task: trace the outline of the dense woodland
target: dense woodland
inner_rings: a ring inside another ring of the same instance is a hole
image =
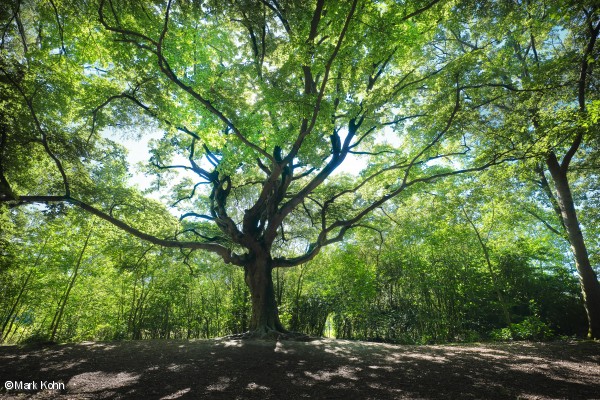
[[[294,269],[278,269],[274,271],[275,290],[283,324],[290,329],[316,335],[407,343],[424,343],[454,341],[507,340],[512,337],[502,308],[507,308],[515,338],[541,340],[567,336],[584,336],[588,330],[580,290],[566,241],[543,226],[527,211],[536,209],[535,197],[519,182],[502,196],[484,186],[474,187],[474,178],[446,181],[428,188],[428,193],[416,193],[375,221],[379,231],[361,230],[312,261]],[[56,215],[44,211],[19,209],[22,214],[14,215],[14,228],[35,219],[26,236],[6,230],[4,240],[10,239],[11,266],[2,272],[2,328],[5,341],[50,340],[99,340],[155,338],[208,338],[247,331],[250,319],[250,295],[241,268],[223,264],[218,258],[195,252],[187,258],[176,250],[167,250],[138,240],[76,209]],[[492,188],[512,184],[510,175],[479,174]],[[489,267],[471,220],[482,237],[491,262]],[[161,225],[160,216],[147,221],[139,221],[142,227]],[[163,217],[174,225],[177,219],[164,212]]]
[[[595,1],[478,1],[274,0],[222,1],[12,0],[0,4],[0,340],[5,343],[135,339],[208,338],[239,333],[255,336],[304,334],[399,343],[429,343],[600,336],[600,158],[598,46],[600,11]],[[124,142],[156,135],[142,164],[130,165]]]

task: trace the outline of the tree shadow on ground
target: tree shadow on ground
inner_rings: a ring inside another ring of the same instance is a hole
[[[477,398],[494,399],[517,398],[554,398],[587,399],[600,398],[600,343],[586,342],[536,344],[526,343],[462,346],[399,346],[377,343],[325,340],[306,342],[280,341],[246,341],[221,339],[217,340],[177,341],[93,342],[35,348],[11,346],[0,347],[0,386],[7,380],[29,382],[52,381],[65,383],[65,391],[44,390],[33,392],[0,390],[2,398],[41,398],[100,399],[137,398],[160,399],[266,399],[273,398],[296,399],[307,398],[330,399]]]

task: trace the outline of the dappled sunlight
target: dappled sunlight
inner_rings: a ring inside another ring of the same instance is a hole
[[[211,384],[206,387],[206,390],[211,391],[209,392],[216,391],[225,391],[231,384],[237,380],[236,378],[231,378],[226,376],[222,376],[218,378],[217,382]]]
[[[243,346],[243,342],[240,340],[235,340],[231,339],[229,340],[224,340],[220,342],[220,344],[227,348],[230,347],[238,348]]]
[[[170,400],[179,398],[191,392],[191,388],[188,388],[190,387],[183,389],[176,392],[172,394],[165,396],[161,397],[160,400]]]
[[[346,358],[350,361],[360,361],[359,358],[354,350],[359,349],[360,348],[356,346],[356,342],[341,340],[323,339],[314,341],[310,343],[326,353]]]
[[[373,365],[369,365],[367,368],[374,370],[383,370],[388,372],[393,371],[394,368],[391,366],[385,366]]]
[[[326,353],[330,353],[331,354],[345,356],[356,359],[356,357],[351,356],[352,353],[343,347],[341,346],[332,346],[330,347],[324,347],[323,349]]]
[[[177,364],[173,364],[173,363],[166,367],[166,369],[173,372],[177,372],[180,371],[185,368],[185,366]]]
[[[45,372],[45,371],[49,371],[57,369],[62,370],[66,370],[73,369],[87,362],[87,360],[74,360],[76,361],[71,361],[57,362],[50,364],[40,368],[40,371]]]
[[[410,361],[407,358],[427,361],[435,363],[444,363],[448,361],[446,357],[424,353],[412,352],[406,353],[392,353],[388,354],[385,358],[386,361],[396,363],[405,362]]]
[[[483,354],[491,356],[496,356],[501,357],[506,356],[510,356],[511,354],[510,352],[498,349],[494,347],[487,347],[488,345],[482,345],[477,347],[463,346],[460,347],[456,346],[435,346],[431,348],[438,349],[447,353],[455,353],[460,351],[461,353],[470,352],[475,352],[479,354]]]
[[[14,347],[0,347],[0,377],[7,379],[54,380],[66,383],[65,395],[80,395],[92,399],[136,396],[161,399],[196,398],[247,398],[316,398],[369,398],[373,399],[422,398],[565,398],[576,392],[580,398],[593,398],[592,393],[600,393],[600,344],[587,342],[577,346],[559,344],[542,344],[536,347],[521,343],[459,346],[409,346],[325,339],[308,342],[288,341],[238,340],[114,342],[108,346],[91,344],[56,346],[36,350]]]
[[[142,399],[440,399],[600,398],[600,284],[596,276],[600,243],[600,138],[600,0],[491,1],[390,0],[154,0],[4,0],[0,17],[0,342],[16,345],[0,347],[0,398]]]
[[[83,342],[80,344],[86,346],[92,349],[111,350],[117,347],[114,343],[101,342],[97,342],[85,341],[87,342]]]
[[[284,342],[280,341],[277,341],[275,347],[274,351],[277,353],[288,354],[294,354],[295,352],[295,350],[289,347],[286,347]]]
[[[252,382],[248,384],[246,388],[248,390],[254,391],[259,390],[270,390],[270,388],[262,385],[259,385],[253,382]]]
[[[304,372],[304,375],[317,381],[331,381],[334,377],[339,377],[350,380],[356,380],[360,379],[355,374],[363,370],[362,368],[354,367],[342,366],[337,369],[333,371],[322,370],[314,373],[307,371]]]
[[[510,370],[519,371],[526,365],[529,373],[535,373],[545,375],[551,375],[554,380],[570,383],[583,384],[592,381],[600,382],[600,367],[595,370],[587,368],[583,363],[570,361],[561,361],[549,363],[548,360],[538,357],[517,357],[515,361],[507,366]]]
[[[138,382],[141,375],[124,372],[117,372],[119,373],[96,371],[98,372],[88,372],[76,375],[68,381],[66,386],[69,391],[75,393],[90,393],[118,389],[130,386]]]

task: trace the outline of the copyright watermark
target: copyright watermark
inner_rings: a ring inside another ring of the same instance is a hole
[[[63,382],[49,381],[40,380],[38,381],[30,381],[10,380],[4,382],[4,388],[8,391],[27,391],[50,390],[65,390],[65,385]]]

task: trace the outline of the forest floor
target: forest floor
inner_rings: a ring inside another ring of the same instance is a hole
[[[464,345],[404,346],[377,343],[322,339],[305,342],[216,339],[215,340],[94,342],[36,347],[0,346],[0,399],[31,399],[125,399],[130,398],[161,399],[355,399],[600,399],[600,342],[509,343]],[[64,390],[50,390],[51,383],[63,384]],[[33,383],[38,389],[25,390],[26,383]],[[24,384],[22,388],[7,390],[8,386]]]

